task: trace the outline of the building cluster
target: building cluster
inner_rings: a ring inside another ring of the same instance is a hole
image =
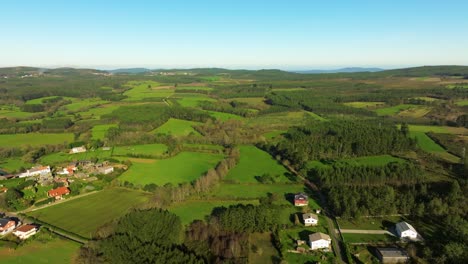
[[[0,218],[0,237],[4,236],[8,234],[13,233],[13,235],[22,240],[25,240],[37,233],[39,231],[39,227],[38,225],[30,224],[22,224],[19,220],[15,218],[10,218],[4,216]]]

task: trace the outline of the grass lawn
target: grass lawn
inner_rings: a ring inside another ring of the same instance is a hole
[[[349,219],[341,218],[337,219],[341,229],[349,229],[372,230],[388,230],[388,226],[389,227],[398,222],[403,221],[403,218],[396,216],[388,216],[384,218],[380,217],[371,217],[367,218],[363,217],[358,219]]]
[[[242,204],[251,204],[258,205],[258,200],[244,201],[201,201],[197,200],[195,201],[187,201],[173,204],[168,210],[173,213],[179,216],[181,220],[184,225],[190,224],[193,220],[204,220],[206,216],[210,215],[213,209],[214,208],[223,206],[227,207],[231,205]]]
[[[26,169],[32,167],[32,164],[27,162],[25,162],[20,158],[8,158],[4,159],[0,159],[0,168],[5,170],[8,172],[18,171],[20,168],[24,168]]]
[[[273,260],[275,259],[279,259],[278,252],[272,243],[271,238],[271,233],[253,233],[249,235],[250,247],[248,261],[249,259],[249,263],[274,263]]]
[[[158,160],[154,159],[130,159],[133,163],[131,167],[118,178],[122,181],[127,181],[139,185],[144,185],[154,183],[161,186],[167,183],[176,184],[186,182],[191,182],[199,177],[211,168],[214,168],[217,163],[222,159],[223,155],[215,154],[188,152],[182,152],[172,158]]]
[[[413,131],[410,128],[410,136],[416,139],[419,146],[422,150],[433,153],[434,152],[441,152],[439,153],[446,152],[446,151],[443,147],[439,145],[423,132],[419,132]]]
[[[153,133],[170,134],[174,136],[186,136],[192,133],[196,135],[201,135],[192,127],[201,123],[190,121],[171,118],[168,121],[161,126],[157,128],[152,131]]]
[[[65,142],[69,143],[73,141],[74,137],[73,133],[30,133],[26,134],[4,134],[0,135],[0,146],[5,147],[19,147],[27,145],[36,146],[44,145],[49,144],[62,144]]]
[[[108,130],[109,129],[113,127],[117,127],[117,124],[107,124],[103,125],[97,125],[93,127],[91,131],[92,135],[92,138],[96,140],[98,139],[103,140]]]
[[[344,233],[343,235],[342,233],[345,242],[352,243],[366,243],[385,242],[391,242],[398,241],[398,238],[387,234],[360,234]]]
[[[48,234],[41,234],[47,231],[41,231],[34,236],[50,236],[50,238],[44,241],[41,239],[33,238],[31,241],[15,250],[7,249],[9,248],[0,249],[0,263],[11,264],[25,264],[29,263],[46,264],[55,264],[72,263],[74,257],[81,245],[72,241],[53,236],[52,237]]]
[[[111,151],[107,151],[100,149],[92,151],[90,150],[86,151],[88,152],[72,154],[60,152],[51,154],[41,157],[40,161],[44,164],[56,164],[60,163],[77,161],[82,160],[87,160],[95,158],[102,160],[109,158],[110,158],[111,154]]]
[[[395,115],[404,110],[412,108],[417,108],[420,106],[408,104],[401,104],[399,105],[376,109],[375,111],[379,116],[394,115]]]
[[[244,118],[244,117],[237,115],[229,113],[220,112],[212,111],[205,111],[207,112],[212,116],[219,120],[224,121],[226,121],[232,119],[239,120],[243,120]]]
[[[106,223],[122,216],[126,214],[130,208],[146,201],[149,196],[147,193],[120,188],[108,189],[80,198],[69,201],[62,202],[62,203],[27,213],[32,216],[52,225],[88,238],[91,238],[94,231],[101,226]]]
[[[163,144],[146,144],[142,145],[122,146],[114,147],[112,155],[125,156],[136,155],[140,155],[159,156],[164,154],[167,150],[167,146]]]
[[[278,195],[282,201],[281,204],[292,204],[292,201],[287,201],[286,196],[296,193],[300,192],[304,192],[304,185],[300,184],[238,184],[222,183],[215,189],[210,193],[211,196],[222,199],[234,199],[238,198],[247,199],[257,199],[262,197],[266,197],[268,193],[273,193]]]
[[[385,104],[385,102],[363,102],[357,101],[359,102],[348,102],[343,104],[345,105],[357,108],[375,108],[380,106],[384,106]]]
[[[259,149],[254,146],[249,145],[245,145],[240,147],[240,160],[238,164],[232,169],[230,171],[225,179],[226,180],[238,182],[243,183],[259,183],[255,177],[256,176],[260,176],[266,173],[270,174],[272,176],[279,175],[277,182],[290,182],[286,175],[289,171],[280,164],[267,153]]]

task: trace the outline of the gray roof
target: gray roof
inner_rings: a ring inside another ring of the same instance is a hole
[[[303,217],[303,219],[308,219],[312,218],[313,219],[318,220],[318,216],[315,214],[310,213],[306,213],[302,215]]]
[[[317,241],[322,239],[327,240],[331,240],[330,236],[326,234],[319,232],[317,233],[316,233],[309,235],[309,241],[314,242],[312,241]]]
[[[378,251],[381,256],[383,257],[397,258],[395,257],[403,258],[408,258],[408,255],[406,251],[402,249],[396,248],[377,248]]]
[[[402,232],[410,230],[414,231],[416,234],[417,232],[413,226],[408,223],[403,221],[404,222],[400,222],[396,224],[396,228],[398,231],[399,229],[401,233]]]
[[[308,199],[308,196],[304,193],[299,193],[295,195],[295,199]]]
[[[0,227],[2,227],[6,225],[6,224],[12,220],[5,218],[0,218]]]

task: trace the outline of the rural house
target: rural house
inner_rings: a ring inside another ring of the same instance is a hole
[[[14,229],[16,225],[15,221],[12,220],[7,218],[0,218],[0,235],[4,235],[8,233]]]
[[[377,256],[379,260],[383,263],[406,263],[409,259],[409,257],[406,251],[402,249],[396,248],[377,248]]]
[[[302,193],[299,193],[295,195],[294,200],[294,205],[297,206],[307,206],[308,204],[308,196],[306,194]]]
[[[103,166],[105,167],[101,167],[96,170],[101,174],[102,174],[106,175],[111,173],[114,172],[114,167],[110,166]]]
[[[319,233],[316,233],[309,235],[309,243],[311,250],[324,249],[330,249],[331,239],[329,235],[318,232]]]
[[[24,240],[32,236],[37,233],[38,228],[36,226],[32,225],[23,225],[15,230],[13,233],[13,234],[19,238],[19,239]]]
[[[396,224],[396,232],[398,236],[398,237],[403,238],[416,239],[418,235],[418,234],[414,227],[408,223],[403,221]]]
[[[79,146],[81,147],[75,147],[71,149],[69,153],[71,154],[82,153],[87,151],[85,147],[83,146]]]
[[[22,178],[35,176],[46,175],[51,173],[51,171],[50,166],[35,166],[37,167],[33,167],[25,172],[19,174],[18,177],[18,178]]]
[[[302,215],[305,226],[314,226],[318,224],[318,217],[316,214],[308,213],[307,213]]]
[[[67,167],[62,169],[61,171],[57,172],[57,174],[62,175],[70,175],[70,176],[74,174],[74,173],[77,169],[78,168],[74,165],[69,165],[71,166],[67,166]]]
[[[48,191],[48,197],[53,197],[57,200],[64,198],[61,196],[70,194],[70,190],[66,187],[58,187],[60,188],[53,189]]]

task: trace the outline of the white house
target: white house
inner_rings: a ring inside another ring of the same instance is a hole
[[[82,153],[87,151],[85,147],[83,146],[79,146],[81,147],[75,147],[70,150],[70,154]]]
[[[36,176],[41,175],[50,174],[51,172],[50,166],[35,166],[37,167],[33,167],[25,172],[19,174],[18,177],[21,178]]]
[[[311,250],[324,249],[330,249],[331,239],[329,235],[318,232],[319,233],[316,233],[309,235],[309,243]]]
[[[305,226],[317,225],[318,223],[318,217],[316,214],[308,213],[307,213],[302,215]]]
[[[0,235],[2,236],[12,231],[16,226],[16,222],[8,218],[0,218]]]
[[[77,169],[78,168],[74,165],[69,165],[71,166],[68,166],[62,170],[57,172],[58,175],[73,175],[74,173]]]
[[[396,229],[397,235],[401,238],[417,239],[418,234],[414,227],[408,223],[406,222],[400,222],[396,224]]]
[[[99,167],[98,172],[101,174],[109,174],[113,172],[114,172],[114,167],[110,166],[105,166],[100,168]]]
[[[37,227],[33,225],[23,225],[15,230],[13,233],[13,234],[19,238],[19,239],[24,240],[32,236],[37,233]]]

